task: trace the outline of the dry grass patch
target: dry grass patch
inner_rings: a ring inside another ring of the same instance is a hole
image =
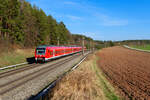
[[[26,58],[31,57],[35,56],[34,55],[34,50],[32,49],[17,49],[15,50],[14,50],[6,52],[0,53],[0,67],[2,67],[15,64],[25,62],[26,60]]]
[[[49,96],[51,99],[52,100],[106,100],[108,99],[104,93],[102,88],[99,82],[99,80],[94,70],[96,69],[92,68],[96,65],[94,63],[95,61],[93,60],[96,60],[96,56],[94,55],[90,55],[77,69],[67,75],[62,79],[60,83],[59,82],[53,90],[51,94],[49,94]]]

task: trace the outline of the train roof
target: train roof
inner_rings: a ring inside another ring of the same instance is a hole
[[[74,46],[76,45],[72,46],[61,46],[49,45],[39,45],[41,46],[37,46],[37,48],[69,48],[74,47],[72,48],[77,47],[81,47],[79,46]]]

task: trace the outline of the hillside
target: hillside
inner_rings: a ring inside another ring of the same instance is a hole
[[[8,46],[13,45],[19,45],[23,47],[34,47],[40,45],[81,45],[82,38],[84,37],[84,38],[86,42],[87,40],[86,45],[88,48],[90,44],[90,41],[93,41],[93,39],[89,37],[77,34],[73,34],[68,30],[66,26],[62,21],[58,22],[52,15],[46,15],[46,14],[43,10],[39,8],[35,5],[32,6],[30,3],[24,0],[0,0],[0,9],[1,7],[0,14],[0,45],[2,44],[8,47]]]

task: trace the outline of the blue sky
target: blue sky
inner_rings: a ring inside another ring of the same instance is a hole
[[[32,5],[34,4],[45,11],[47,15],[52,15],[59,23],[59,21],[63,21],[68,29],[69,29],[71,33],[76,33],[81,34],[92,37],[93,39],[98,40],[111,40],[115,41],[119,40],[138,39],[150,39],[150,0],[26,0],[29,1]]]

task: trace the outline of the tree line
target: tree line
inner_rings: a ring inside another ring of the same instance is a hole
[[[81,45],[82,41],[83,38],[85,41],[85,46],[88,48],[93,47],[93,46],[100,49],[100,48],[112,46],[116,45],[131,44],[145,44],[143,43],[149,44],[150,42],[149,40],[135,40],[115,41],[104,41],[94,40],[91,38],[83,35],[75,34],[71,34],[69,30],[68,30],[63,22],[58,22],[50,15],[46,15],[45,12],[41,9],[34,5],[33,6],[28,2],[24,0],[0,0],[0,45],[3,44],[6,46],[16,44],[25,47],[34,47],[40,45],[57,45],[59,39],[59,44],[62,45]]]
[[[35,6],[36,5],[33,6],[29,3],[24,0],[0,0],[0,41],[1,43],[18,44],[24,46],[35,46],[39,45],[46,44],[56,45],[57,43],[58,38],[59,38],[60,44],[66,44],[73,39],[72,38],[71,34],[63,22],[58,22],[50,15],[47,16],[43,10]]]
[[[59,40],[59,44],[62,45],[81,45],[82,42],[81,42],[84,37],[85,45],[88,48],[92,47],[94,40],[91,38],[83,35],[77,34],[71,34],[69,30],[68,30],[63,22],[58,22],[50,15],[46,15],[44,11],[35,5],[32,6],[30,3],[24,0],[0,0],[0,45],[3,44],[6,46],[10,45],[14,45],[16,44],[25,47],[34,47],[40,45],[57,45]]]
[[[140,45],[138,46],[143,45],[150,45],[150,40],[124,40],[122,41],[114,41],[114,44],[117,45],[133,45],[137,46]]]

